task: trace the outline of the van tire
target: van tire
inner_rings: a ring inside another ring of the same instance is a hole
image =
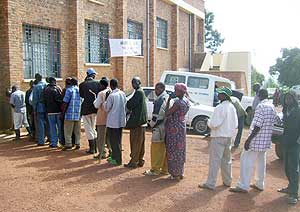
[[[201,135],[204,135],[209,133],[210,131],[209,126],[208,128],[207,121],[208,117],[204,116],[199,116],[195,118],[194,119],[192,123],[192,125],[194,133]]]

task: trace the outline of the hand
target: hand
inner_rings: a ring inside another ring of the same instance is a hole
[[[247,152],[248,151],[250,147],[250,142],[252,142],[248,139],[245,141],[244,148]]]

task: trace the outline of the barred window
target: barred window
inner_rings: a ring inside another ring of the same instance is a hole
[[[160,18],[157,18],[156,22],[157,38],[157,47],[164,48],[168,48],[168,35],[167,31],[168,29],[168,25],[167,21]]]
[[[138,39],[142,40],[141,55],[143,55],[143,25],[144,24],[140,23],[130,20],[128,20],[127,24],[128,37],[130,39]]]
[[[32,79],[37,72],[43,76],[60,77],[60,71],[61,67],[60,60],[60,31],[56,29],[52,29],[44,27],[32,26],[33,25],[23,24],[23,57],[24,79]]]
[[[85,26],[85,50],[86,62],[88,63],[92,63],[105,64],[109,63],[109,25],[90,21],[86,21]]]

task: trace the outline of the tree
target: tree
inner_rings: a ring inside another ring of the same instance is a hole
[[[258,83],[262,85],[263,81],[265,80],[265,76],[257,71],[255,67],[251,66],[251,88],[253,88],[253,85],[256,83]],[[253,96],[253,92],[252,90],[252,94]]]
[[[205,10],[205,46],[211,53],[215,53],[217,52],[219,47],[224,43],[224,38],[222,38],[221,33],[220,34],[217,30],[213,29],[214,18],[214,14],[211,12]]]
[[[295,48],[289,49],[285,48],[281,50],[281,52],[282,56],[276,60],[276,64],[270,67],[269,72],[272,75],[279,75],[278,77],[278,81],[283,85],[290,87],[294,85],[300,84],[300,50],[299,48]]]

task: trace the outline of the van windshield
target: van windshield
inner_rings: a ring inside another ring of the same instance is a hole
[[[164,82],[166,86],[167,85],[175,85],[177,83],[185,83],[185,81],[186,77],[184,76],[179,75],[167,74]]]

